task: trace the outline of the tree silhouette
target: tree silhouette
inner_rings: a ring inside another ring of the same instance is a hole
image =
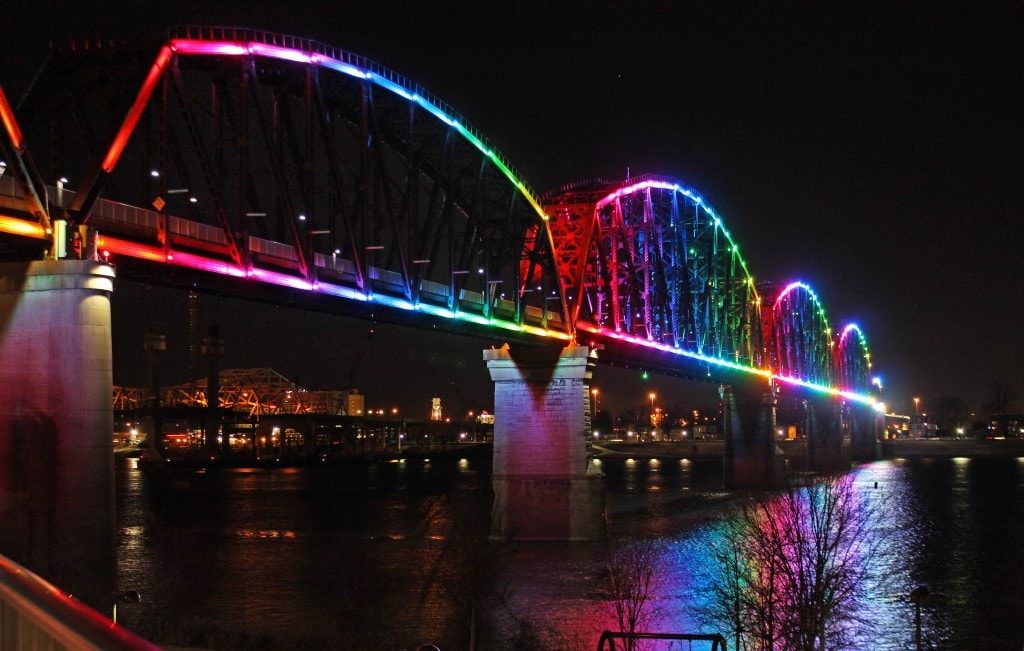
[[[737,649],[810,651],[850,647],[853,625],[859,623],[854,607],[864,590],[880,551],[882,540],[873,533],[878,512],[853,490],[851,476],[829,477],[814,485],[791,487],[781,495],[759,501],[748,501],[737,507],[726,527],[725,535],[713,551],[718,571],[711,590],[712,598],[703,615],[709,624],[728,631]]]

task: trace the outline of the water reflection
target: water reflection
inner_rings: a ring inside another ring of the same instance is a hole
[[[123,613],[131,624],[160,642],[231,647],[296,643],[317,646],[336,644],[343,625],[369,639],[381,631],[361,630],[352,613],[363,609],[361,620],[372,621],[398,646],[459,640],[459,615],[444,587],[467,572],[478,549],[502,549],[501,572],[512,584],[511,598],[497,622],[510,635],[523,620],[540,630],[559,631],[589,649],[613,619],[600,597],[601,567],[610,551],[642,538],[658,541],[663,572],[657,600],[663,612],[659,628],[680,631],[703,630],[698,612],[706,605],[718,572],[711,551],[727,532],[723,517],[731,498],[719,490],[719,466],[697,460],[603,459],[607,479],[610,540],[608,544],[538,543],[506,546],[485,544],[488,468],[477,459],[431,459],[374,465],[284,470],[151,473],[126,464],[119,468],[119,587],[143,591],[144,602]],[[884,543],[877,580],[857,607],[872,627],[859,641],[860,648],[903,649],[913,644],[913,611],[906,597],[916,586],[927,586],[935,597],[924,608],[925,643],[936,648],[1019,648],[1024,641],[1016,623],[1024,605],[1024,560],[1018,552],[1024,540],[1024,459],[888,461],[863,466],[851,475],[856,494],[883,514],[870,533]]]

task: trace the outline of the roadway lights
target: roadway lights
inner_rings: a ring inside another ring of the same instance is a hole
[[[157,169],[152,169],[150,173],[150,176],[154,178],[158,178],[160,177],[160,173]]]

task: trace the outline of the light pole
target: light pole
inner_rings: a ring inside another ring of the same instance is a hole
[[[920,409],[919,411],[920,401],[921,401],[920,397],[914,397],[913,400],[915,408],[915,415],[920,415]]]
[[[651,407],[650,418],[652,434],[654,429],[655,421],[655,404],[656,394],[653,392],[649,392],[648,396],[651,402]]]
[[[597,419],[596,418],[598,411],[599,388],[592,388],[591,393],[593,400],[593,412],[592,425],[593,423],[593,419]]]

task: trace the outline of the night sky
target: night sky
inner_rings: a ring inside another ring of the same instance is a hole
[[[1024,202],[1024,19],[1018,3],[940,7],[937,3],[860,7],[701,5],[685,9],[668,2],[450,4],[445,2],[258,2],[232,3],[18,2],[5,7],[0,48],[0,83],[16,98],[50,41],[77,35],[127,36],[160,33],[169,24],[243,25],[311,37],[370,57],[420,83],[456,108],[498,148],[539,192],[584,177],[655,173],[678,177],[699,190],[722,215],[758,281],[803,279],[817,289],[835,326],[852,318],[866,330],[876,368],[886,381],[885,400],[906,414],[915,394],[928,403],[949,394],[980,407],[994,380],[1008,381],[1024,394],[1022,317],[1024,313],[1024,230],[1019,226]],[[376,325],[364,364],[356,368],[354,352],[364,347],[370,323],[207,297],[203,303],[203,321],[222,325],[228,346],[227,366],[270,365],[312,387],[341,386],[351,381],[368,395],[368,403],[425,413],[430,394],[441,395],[451,407],[478,408],[490,402],[490,385],[478,351],[490,342]],[[171,381],[184,380],[181,349],[184,297],[180,293],[122,283],[115,296],[115,381],[142,384],[140,331],[166,313],[172,348]],[[655,378],[643,384],[635,371],[600,369],[597,378],[612,409],[642,402],[650,386],[664,395],[684,390],[679,383]]]

